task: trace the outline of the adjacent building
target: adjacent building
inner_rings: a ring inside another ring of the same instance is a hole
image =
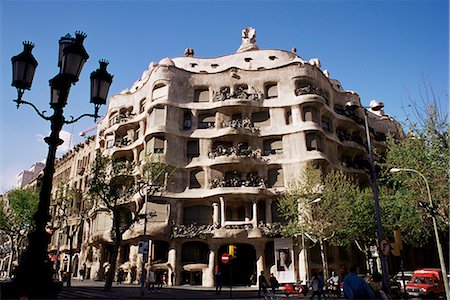
[[[150,210],[157,214],[147,222],[147,234],[152,242],[148,266],[152,266],[158,274],[165,274],[168,284],[214,285],[214,273],[220,267],[225,285],[232,267],[234,284],[249,284],[251,276],[265,270],[268,274],[277,264],[276,253],[279,234],[280,217],[277,212],[277,200],[290,181],[298,177],[307,165],[312,165],[319,173],[338,168],[358,178],[362,184],[368,184],[368,160],[363,111],[346,111],[346,103],[352,102],[362,105],[357,93],[344,90],[339,81],[330,78],[328,71],[322,71],[319,59],[303,60],[295,51],[258,49],[255,30],[247,27],[242,33],[242,44],[236,53],[214,58],[196,58],[193,49],[186,49],[184,57],[164,58],[158,63],[152,63],[131,88],[111,97],[105,117],[98,125],[96,136],[87,140],[58,161],[54,179],[54,199],[60,183],[68,184],[81,192],[74,205],[82,206],[90,166],[97,152],[139,165],[149,153],[162,155],[167,163],[177,167],[178,171],[168,184],[165,193],[150,203]],[[73,241],[73,276],[78,277],[80,268],[84,270],[86,278],[101,280],[108,269],[111,250],[111,215],[106,211],[93,209],[89,214],[70,222],[71,232],[77,232]],[[117,264],[124,270],[129,282],[138,282],[141,271],[142,254],[138,253],[138,244],[143,238],[143,220],[126,231]],[[368,108],[368,121],[373,146],[383,153],[387,134],[399,135],[397,123],[382,110],[374,111]],[[290,244],[289,268],[296,278],[305,276],[307,261],[312,268],[320,266],[320,260],[313,250],[306,260],[304,248]],[[55,230],[50,249],[55,256],[61,252],[61,267],[67,270],[68,240],[63,230]],[[333,248],[331,256],[340,257],[330,264],[336,269],[340,263],[351,263],[357,251]],[[224,264],[219,260],[222,254],[228,252],[230,244],[236,246],[236,257],[232,264]],[[136,195],[130,202],[141,196]]]

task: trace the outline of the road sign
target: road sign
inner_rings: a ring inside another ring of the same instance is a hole
[[[147,254],[149,250],[149,242],[147,241],[139,241],[138,246],[138,253],[142,253]]]
[[[221,256],[221,261],[223,264],[227,264],[230,260],[230,258],[229,254],[225,253],[224,252]]]

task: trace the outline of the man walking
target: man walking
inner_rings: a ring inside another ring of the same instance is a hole
[[[259,278],[258,276],[259,285],[258,294],[258,298],[262,297],[261,296],[261,290],[263,291],[263,295],[265,295],[267,292],[267,283],[266,279],[264,275],[264,271],[261,271]]]

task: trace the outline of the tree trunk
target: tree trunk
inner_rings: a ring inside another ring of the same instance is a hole
[[[8,265],[8,277],[11,278],[12,268],[12,264],[14,260],[14,258],[17,253],[16,244],[13,239],[14,238],[10,237],[11,244],[11,248],[10,257]]]
[[[114,279],[117,262],[118,251],[122,240],[122,235],[121,231],[119,227],[119,222],[115,222],[118,225],[113,225],[115,233],[113,244],[113,250],[111,254],[110,268],[109,269],[106,278],[105,285],[104,289],[107,291],[111,291],[112,286]],[[116,218],[113,219],[116,220]]]
[[[328,279],[328,261],[327,254],[326,250],[325,243],[322,239],[319,239],[320,250],[322,262],[323,271],[324,275],[324,279]]]

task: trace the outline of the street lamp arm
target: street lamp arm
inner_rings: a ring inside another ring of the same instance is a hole
[[[71,124],[76,122],[84,117],[91,117],[95,119],[97,119],[99,116],[95,114],[83,114],[79,116],[80,117],[75,118],[72,116],[70,116],[70,120],[66,120],[65,119],[64,124]]]
[[[46,111],[45,110],[41,112],[33,103],[23,100],[19,98],[19,99],[13,101],[17,103],[17,108],[19,108],[21,104],[23,104],[30,105],[36,112],[40,117],[48,121],[49,121],[53,118],[45,115]]]

